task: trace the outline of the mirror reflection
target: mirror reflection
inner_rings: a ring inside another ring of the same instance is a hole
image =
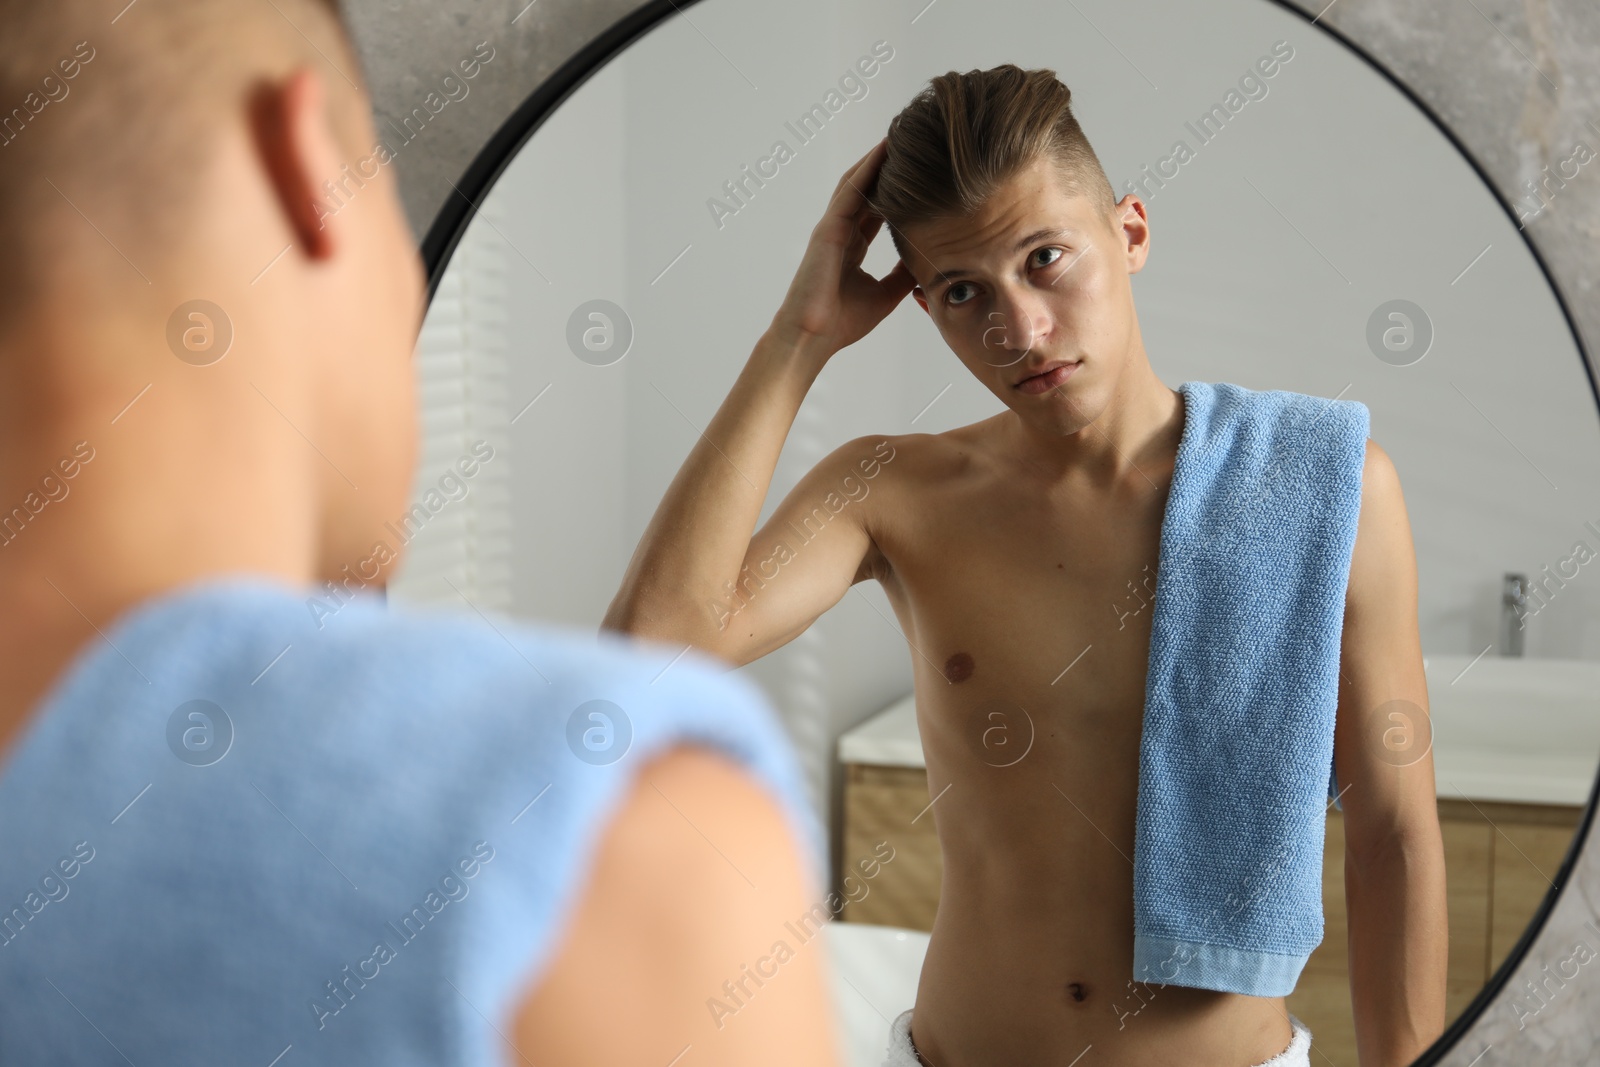
[[[1434,1041],[1500,966],[1548,891],[1570,845],[1600,758],[1600,619],[1586,566],[1600,550],[1600,441],[1594,388],[1559,301],[1512,219],[1443,133],[1378,71],[1299,15],[1264,0],[1210,6],[1011,3],[832,13],[706,0],[651,31],[587,81],[537,128],[480,203],[438,286],[419,345],[427,420],[418,494],[436,486],[444,502],[414,530],[393,596],[626,633],[716,655],[762,688],[786,724],[832,838],[827,945],[849,1063],[1071,1062],[1090,1047],[1120,1063],[1177,1041],[1208,1062],[1269,1063],[1334,1063],[1407,1062]],[[476,447],[475,477],[440,481],[456,457]],[[1509,990],[1513,1007],[1537,1014],[1543,1001]],[[737,987],[707,1009],[737,1011]]]

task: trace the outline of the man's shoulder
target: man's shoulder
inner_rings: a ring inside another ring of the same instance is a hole
[[[1224,381],[1212,382],[1193,381],[1184,383],[1184,388],[1191,395],[1209,395],[1216,406],[1252,408],[1267,410],[1277,410],[1303,408],[1326,409],[1337,405],[1364,407],[1359,401],[1344,399],[1345,389],[1331,397],[1280,388],[1255,388]]]
[[[460,607],[393,604],[370,592],[332,586],[298,587],[248,578],[209,583],[166,599],[150,611],[143,626],[147,642],[215,679],[217,684],[236,682],[261,694],[291,690],[339,693],[381,692],[400,702],[442,700],[457,708],[483,706],[511,694],[542,693],[559,702],[596,689],[682,697],[684,687],[750,698],[754,688],[743,679],[722,677],[727,668],[703,653],[593,628],[515,617],[465,600]]]
[[[726,674],[728,666],[701,651],[594,627],[522,618],[467,602],[459,606],[373,603],[351,617],[346,627],[330,621],[321,634],[335,637],[325,652],[339,663],[366,662],[381,670],[450,679],[450,684],[483,688],[530,688],[551,693],[580,692],[602,685],[632,691],[649,690],[663,697],[680,693],[684,685],[755,692],[749,682]]]
[[[1191,405],[1198,401],[1204,406],[1207,423],[1213,433],[1226,427],[1252,428],[1275,440],[1290,435],[1298,436],[1316,430],[1318,439],[1343,438],[1352,446],[1367,439],[1370,428],[1370,412],[1363,402],[1344,398],[1344,389],[1333,398],[1284,389],[1255,389],[1228,382],[1187,382],[1183,387]],[[1257,440],[1256,434],[1240,438],[1235,435],[1236,444],[1245,444]]]
[[[952,466],[968,466],[974,457],[992,445],[998,423],[1007,414],[1003,412],[979,421],[940,431],[865,434],[848,440],[833,451],[824,462],[837,466],[842,474],[854,467],[861,477],[874,477],[884,466],[894,466],[901,477],[948,479]]]

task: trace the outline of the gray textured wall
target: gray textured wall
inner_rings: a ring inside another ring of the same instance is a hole
[[[1524,184],[1569,155],[1578,141],[1600,147],[1600,6],[1589,0],[1337,0],[1320,18],[1357,43],[1423,99],[1476,157],[1505,198],[1515,204],[1525,196]],[[584,44],[638,5],[633,0],[518,0],[344,0],[373,91],[380,125],[400,125],[484,41],[495,54],[468,84],[469,92],[433,113],[398,153],[397,167],[411,224],[420,239],[477,150],[528,94]],[[1543,931],[1506,988],[1443,1062],[1452,1066],[1532,1063],[1575,1064],[1596,1062],[1600,1044],[1600,966],[1588,966],[1600,949],[1600,854],[1585,846],[1575,872]],[[1600,242],[1600,179],[1586,167],[1526,229],[1557,281],[1592,358],[1600,354]],[[1312,16],[1327,5],[1290,0]],[[1396,190],[1396,195],[1426,197],[1422,188]],[[1542,983],[1543,1000],[1534,997],[1529,983]]]

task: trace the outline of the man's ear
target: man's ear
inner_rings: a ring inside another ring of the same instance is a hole
[[[327,221],[337,210],[337,206],[323,203],[319,190],[321,183],[338,175],[340,158],[328,116],[325,87],[320,75],[309,67],[301,67],[280,81],[267,81],[258,86],[251,101],[251,122],[257,150],[295,240],[312,260],[329,259],[338,249],[334,228]]]
[[[1143,257],[1149,254],[1150,230],[1145,207],[1142,201],[1136,194],[1128,193],[1114,207],[1108,219],[1108,224],[1114,239],[1127,248],[1129,258],[1135,273],[1143,264]]]
[[[928,313],[928,307],[926,297],[920,285],[912,288],[912,294],[917,303],[921,306],[924,311]]]

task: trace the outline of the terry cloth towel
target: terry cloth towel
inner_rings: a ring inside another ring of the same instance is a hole
[[[1187,410],[1161,530],[1139,765],[1134,862],[1134,980],[1266,996],[1287,996],[1323,933],[1321,862],[1328,800],[1333,795],[1332,754],[1344,602],[1359,512],[1369,413],[1364,404],[1279,390],[1257,391],[1226,383],[1184,382],[1179,388]]]

